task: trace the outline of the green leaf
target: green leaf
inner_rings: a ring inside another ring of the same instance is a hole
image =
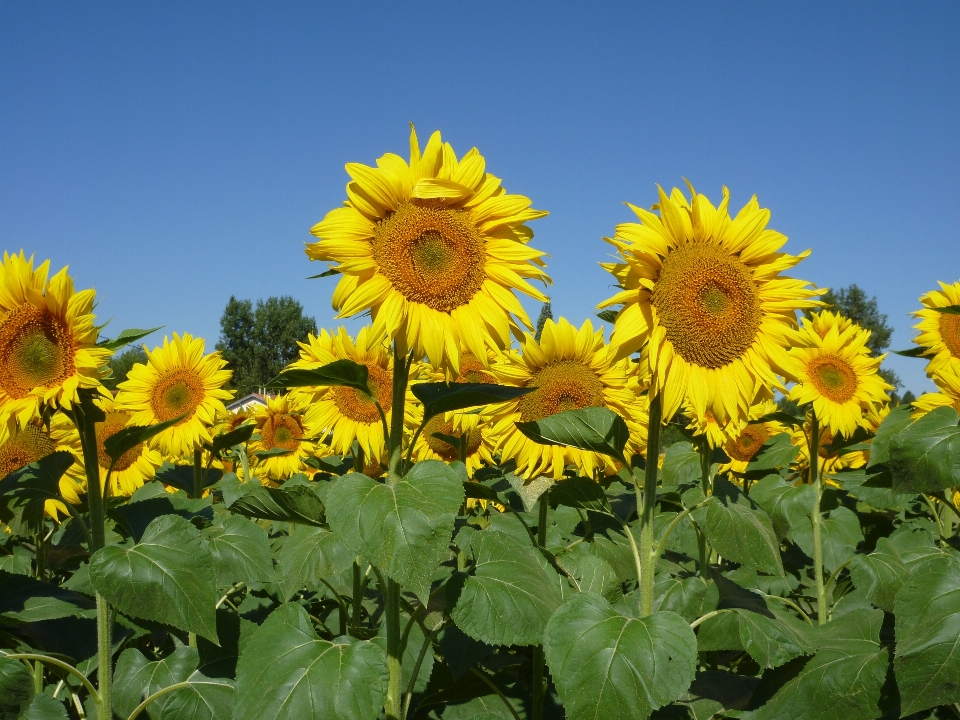
[[[851,578],[855,587],[864,591],[872,604],[889,612],[894,612],[894,604],[897,593],[909,576],[911,571],[902,560],[894,545],[886,538],[880,538],[877,542],[875,551],[867,555],[863,554],[855,555],[850,566]]]
[[[654,611],[670,611],[682,616],[690,623],[715,608],[718,600],[716,587],[715,583],[708,583],[700,577],[692,577],[682,578],[664,573],[656,581],[654,589]]]
[[[799,454],[800,448],[792,444],[789,433],[781,433],[766,441],[754,459],[747,465],[746,473],[768,472],[789,465]]]
[[[237,668],[237,693],[233,720],[304,720],[369,720],[378,716],[386,696],[388,676],[385,654],[378,646],[366,641],[331,643],[318,638],[305,611],[297,605],[288,603],[274,611],[244,647]]]
[[[341,359],[314,369],[291,368],[283,371],[266,386],[270,388],[327,387],[334,386],[339,386],[352,388],[369,396],[373,396],[368,384],[368,370],[366,366],[347,359]]]
[[[466,498],[489,500],[502,503],[502,500],[494,489],[481,483],[473,481],[463,481]]]
[[[695,675],[697,660],[696,638],[687,621],[673,612],[659,612],[642,619],[626,617],[616,612],[604,598],[590,593],[578,593],[565,602],[550,619],[545,632],[544,647],[547,662],[569,720],[644,720],[655,710],[676,700],[689,686]]]
[[[323,526],[325,506],[311,486],[286,484],[279,488],[272,488],[250,483],[240,485],[239,496],[226,506],[233,513],[248,517],[316,526]]]
[[[715,480],[715,494],[709,498],[707,506],[694,511],[693,515],[701,530],[720,555],[742,565],[785,579],[778,540],[769,517],[760,507],[753,504],[735,486],[721,478]]]
[[[618,459],[623,458],[623,449],[629,437],[629,431],[623,419],[612,411],[604,407],[590,407],[574,410],[570,410],[555,414],[536,421],[517,422],[516,425],[523,435],[540,444],[566,446],[599,453]]]
[[[896,351],[891,351],[895,354],[906,357],[919,358],[930,352],[930,348],[922,346],[918,346],[906,350]]]
[[[889,666],[889,649],[879,647],[879,633],[884,613],[877,611],[851,613],[822,627],[820,649],[814,657],[804,665],[798,674],[783,685],[768,702],[757,710],[744,716],[750,720],[807,720],[812,717],[821,720],[873,720],[885,715],[882,692]]]
[[[464,498],[464,489],[456,472],[441,461],[425,461],[415,465],[408,474],[391,485],[378,483],[360,474],[345,475],[335,483],[327,495],[327,516],[334,533],[357,554],[361,555],[426,602],[436,570],[446,556],[456,517]]]
[[[940,491],[960,485],[960,429],[957,412],[949,407],[941,407],[916,420],[890,440],[889,451],[889,464],[893,477],[893,493],[919,493]]]
[[[0,571],[0,620],[17,623],[25,623],[69,617],[95,617],[94,604],[89,598],[79,593],[29,577]]]
[[[34,682],[32,674],[23,663],[18,660],[11,660],[3,657],[4,651],[0,651],[0,718],[14,720],[20,715],[21,711],[28,706],[34,694]]]
[[[555,483],[550,490],[549,500],[552,507],[563,506],[610,514],[612,511],[603,489],[597,482],[584,477],[570,477]]]
[[[150,523],[139,544],[111,545],[96,552],[90,562],[90,575],[94,588],[121,611],[137,617],[168,624],[182,630],[192,631],[217,643],[215,607],[217,601],[212,557],[197,529],[186,520],[177,516],[163,516]]]
[[[895,603],[896,639],[895,674],[900,691],[903,717],[936,706],[960,702],[960,561],[956,557],[944,556],[931,559],[917,566],[907,581],[897,594]]]
[[[190,686],[173,691],[167,698],[159,720],[231,720],[234,708],[235,692],[232,682],[228,680],[209,678],[199,672],[195,672],[187,679]]]
[[[224,451],[238,445],[245,444],[250,438],[257,425],[253,423],[246,423],[226,433],[217,436],[213,438],[213,442],[211,447],[214,454],[218,455]]]
[[[172,487],[182,490],[193,498],[194,492],[194,465],[175,465],[164,462],[157,471],[155,476],[156,480]],[[203,471],[203,483],[205,488],[214,485],[223,477],[223,472],[217,468]]]
[[[483,531],[471,539],[471,549],[475,562],[474,571],[466,580],[451,614],[458,627],[466,634],[489,645],[537,645],[542,642],[544,628],[551,615],[562,603],[557,575],[538,551],[531,546],[506,533],[494,531]]]
[[[479,662],[491,654],[495,649],[467,635],[453,623],[447,625],[437,638],[446,664],[454,681],[460,678]]]
[[[420,383],[411,385],[411,391],[424,406],[424,422],[439,414],[468,408],[501,403],[516,399],[537,389],[481,383],[451,383],[435,382],[433,383]]]
[[[768,614],[763,614],[739,608],[735,611],[739,617],[739,634],[744,648],[762,668],[776,668],[799,656],[812,652],[816,647],[811,628],[803,622],[794,618],[768,602],[766,604]]]
[[[688,442],[678,442],[669,446],[666,450],[661,471],[664,485],[675,485],[679,486],[691,484],[699,484],[701,480],[701,459],[699,454]]]
[[[414,622],[411,627],[407,642],[403,652],[402,663],[401,687],[405,689],[409,686],[413,671],[426,637],[420,623]],[[424,657],[414,687],[414,692],[418,694],[424,692],[430,679],[436,658],[431,641]],[[376,637],[371,638],[371,642],[379,646],[386,655],[387,649],[386,623],[381,623],[379,633]],[[411,617],[405,613],[400,613],[401,626],[405,628]]]
[[[281,574],[281,587],[284,598],[289,598],[299,589],[303,587],[313,590],[318,589],[321,578],[331,579],[351,567],[356,555],[329,530],[301,525],[295,526],[276,555]]]
[[[937,312],[944,314],[960,315],[960,305],[950,305],[952,306],[947,306],[931,308]]]
[[[239,581],[254,584],[277,581],[277,574],[274,568],[268,536],[263,528],[246,518],[235,515],[219,515],[212,526],[205,528],[202,533],[208,544],[212,555],[217,585],[229,585]]]
[[[150,523],[157,518],[166,515],[177,515],[187,520],[199,517],[209,521],[214,517],[210,498],[200,499],[188,498],[163,491],[163,495],[141,499],[134,496],[130,503],[111,508],[108,512],[110,517],[118,522],[121,527],[129,531],[135,541],[139,542]]]
[[[619,313],[617,310],[611,309],[606,309],[596,313],[596,316],[603,321],[611,323],[615,323],[616,318]]]
[[[874,466],[887,464],[889,458],[890,441],[911,424],[911,416],[912,409],[906,405],[901,405],[891,411],[881,422],[871,444],[870,459],[867,465],[868,470]]]
[[[163,325],[149,330],[139,329],[125,329],[113,340],[105,340],[98,343],[98,346],[113,351],[120,349],[147,336],[156,331],[162,329]]]
[[[308,276],[308,277],[304,279],[315,279],[337,275],[341,272],[338,268],[331,268],[326,271],[312,276]]]
[[[128,425],[104,441],[103,445],[105,453],[115,462],[128,451],[149,440],[160,433],[180,422],[186,415],[184,415],[159,423],[147,426]]]
[[[73,456],[67,451],[58,451],[44,457],[39,460],[13,472],[0,480],[0,496],[11,496],[26,501],[43,501],[60,498],[59,481],[68,468],[73,464]]]
[[[821,523],[822,554],[824,567],[831,572],[853,557],[858,544],[864,540],[858,516],[844,506],[833,509]],[[813,532],[812,522],[798,523],[792,529],[793,540],[808,557],[814,558]]]
[[[761,424],[769,422],[779,422],[782,424],[793,427],[802,427],[804,423],[804,419],[795,416],[789,413],[781,411],[770,413],[750,422],[749,424]]]
[[[113,697],[114,708],[123,717],[128,717],[144,699],[157,691],[174,684],[186,681],[197,668],[199,663],[199,655],[196,648],[181,646],[163,660],[149,662],[138,649],[130,648],[123,651],[117,661],[114,674]],[[167,695],[159,698],[147,706],[146,713],[152,718],[160,718],[162,711],[172,695]]]
[[[69,716],[63,704],[49,695],[35,695],[27,709],[21,717],[21,720],[69,720]]]
[[[806,485],[794,486],[786,482],[780,475],[768,475],[750,486],[750,499],[758,504],[767,514],[779,539],[785,538],[791,529],[791,518],[801,516],[805,512],[808,516],[813,504],[813,487]]]

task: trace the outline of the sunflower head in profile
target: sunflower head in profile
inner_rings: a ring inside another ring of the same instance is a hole
[[[867,344],[871,333],[827,310],[814,314],[812,319],[803,318],[801,328],[794,333],[793,346],[790,351],[790,375],[798,381],[788,394],[788,398],[802,405],[811,404],[821,425],[828,428],[832,434],[851,437],[858,427],[868,427],[871,407],[888,402],[887,391],[894,389],[877,373],[883,357],[872,357]]]
[[[110,487],[109,494],[115,496],[130,496],[145,483],[153,479],[157,469],[163,462],[163,456],[143,442],[127,451],[114,464],[110,473],[111,460],[105,449],[105,441],[130,424],[132,413],[125,411],[117,411],[113,398],[97,398],[96,403],[105,412],[105,420],[95,423],[99,475],[102,489],[106,486],[109,472]],[[74,456],[74,464],[68,469],[67,475],[74,480],[75,492],[86,492],[86,474],[80,437],[74,423],[60,413],[52,418],[50,430],[52,440],[57,444],[57,450],[66,450]]]
[[[759,389],[781,386],[777,375],[787,360],[785,352],[790,330],[796,325],[795,310],[821,305],[815,298],[821,291],[804,282],[780,275],[810,254],[790,255],[779,251],[788,238],[766,227],[770,213],[753,198],[733,219],[728,213],[729,193],[725,187],[719,208],[690,187],[690,201],[676,187],[669,196],[659,190],[658,214],[630,205],[641,222],[618,225],[614,237],[605,239],[618,249],[621,261],[602,265],[616,277],[622,290],[599,307],[620,306],[611,343],[619,355],[629,354],[648,344],[653,393],[661,396],[664,420],[668,421],[687,399],[701,418],[709,409],[720,424],[732,417],[744,420]]]
[[[547,320],[539,342],[527,334],[522,354],[510,350],[490,369],[501,384],[537,388],[517,400],[493,406],[491,410],[492,432],[503,461],[516,460],[517,474],[526,479],[546,474],[557,480],[562,479],[566,465],[573,465],[586,477],[594,477],[596,472],[611,473],[617,471],[612,460],[603,455],[567,447],[540,445],[523,435],[516,427],[516,422],[535,421],[563,411],[592,407],[606,407],[620,415],[629,427],[630,437],[625,452],[628,457],[645,449],[647,413],[645,398],[639,394],[638,376],[629,359],[615,360],[604,341],[602,329],[595,331],[589,319],[578,329],[562,318],[557,322]]]
[[[305,429],[304,406],[288,394],[267,399],[267,404],[256,409],[254,413],[259,439],[254,439],[250,444],[250,454],[257,458],[254,473],[263,480],[283,481],[298,473],[313,472],[303,461],[317,454],[317,446]],[[276,453],[286,451],[282,454],[264,456],[260,453]]]
[[[204,355],[204,340],[185,333],[181,336],[174,332],[172,339],[165,337],[162,346],[147,352],[147,364],[138,363],[130,370],[125,381],[118,386],[116,410],[131,413],[130,425],[151,425],[184,416],[182,420],[152,438],[149,445],[165,455],[177,457],[189,456],[204,443],[211,443],[210,429],[218,417],[227,414],[223,401],[232,398],[232,393],[222,388],[232,375],[218,351]]]
[[[914,409],[911,417],[916,419],[940,407],[951,407],[960,414],[960,368],[956,368],[950,365],[942,366],[932,378],[939,392],[925,393],[915,399],[911,404]]]
[[[105,366],[113,353],[97,346],[99,332],[92,312],[96,293],[92,289],[75,292],[73,282],[65,267],[48,280],[49,260],[34,268],[34,257],[26,258],[22,251],[16,255],[5,253],[0,268],[0,416],[15,417],[23,427],[36,415],[41,404],[69,408],[78,401],[78,389],[97,388],[106,372]]]
[[[382,335],[396,339],[403,350],[413,350],[418,357],[428,357],[434,365],[458,369],[461,346],[483,361],[488,345],[506,347],[518,321],[532,330],[530,321],[513,292],[517,290],[542,301],[547,299],[526,280],[550,281],[543,269],[542,253],[527,245],[534,235],[526,223],[545,216],[546,212],[532,209],[529,198],[505,193],[500,180],[487,172],[483,156],[474,148],[458,159],[452,147],[435,131],[421,153],[415,131],[411,128],[409,162],[391,152],[378,159],[375,168],[352,162],[345,167],[352,180],[345,187],[348,198],[343,207],[332,210],[311,231],[319,240],[305,248],[310,259],[332,262],[342,276],[333,295],[333,307],[345,318],[370,309],[375,330],[369,336],[378,344]]]
[[[353,442],[357,442],[365,458],[387,458],[385,437],[377,403],[383,411],[389,427],[392,409],[393,356],[386,348],[385,336],[379,334],[377,342],[372,339],[373,330],[368,326],[360,329],[355,341],[342,326],[333,335],[323,328],[318,336],[310,335],[306,343],[300,343],[300,358],[291,364],[291,368],[314,369],[338,360],[347,359],[365,366],[368,372],[368,384],[376,400],[358,390],[347,387],[300,388],[290,394],[295,397],[301,397],[308,408],[305,419],[310,437],[321,438],[332,436],[331,454],[352,455]]]
[[[937,308],[960,306],[960,281],[950,285],[940,282],[941,291],[932,291],[919,298],[925,309],[912,313],[919,321],[914,327],[920,332],[913,342],[930,349],[926,354],[931,357],[926,371],[929,376],[934,376],[942,370],[948,367],[960,372],[960,315],[940,312]]]

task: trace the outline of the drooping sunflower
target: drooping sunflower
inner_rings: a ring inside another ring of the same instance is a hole
[[[687,398],[700,417],[709,409],[721,424],[731,417],[744,419],[760,387],[781,387],[777,375],[787,360],[785,352],[797,310],[821,305],[814,298],[822,292],[806,282],[779,275],[805,258],[809,251],[793,256],[779,251],[788,238],[766,227],[770,212],[760,207],[755,197],[732,219],[728,213],[729,193],[725,187],[719,208],[690,187],[691,201],[676,187],[669,197],[659,188],[658,214],[630,205],[641,222],[619,224],[613,238],[604,238],[618,249],[622,262],[601,264],[617,278],[622,290],[598,307],[621,305],[610,342],[619,355],[630,354],[648,343],[653,394],[661,394],[664,421],[669,420]]]
[[[931,356],[927,369],[927,374],[933,376],[948,367],[960,372],[960,315],[940,312],[935,308],[941,308],[960,305],[960,281],[950,285],[940,282],[941,291],[930,291],[919,299],[926,308],[912,313],[920,320],[914,327],[920,332],[913,342],[930,350],[925,354]]]
[[[317,444],[305,429],[304,406],[296,398],[289,395],[267,398],[267,404],[257,408],[254,414],[260,439],[250,442],[250,454],[257,458],[254,473],[263,480],[282,481],[288,479],[295,474],[310,472],[311,468],[304,463],[305,458],[317,456]],[[269,456],[257,455],[282,450],[288,454]]]
[[[145,443],[141,443],[122,455],[114,464],[110,479],[110,494],[114,496],[129,496],[145,483],[152,480],[164,457]],[[100,398],[96,401],[105,414],[105,420],[95,424],[99,473],[101,488],[105,488],[111,461],[105,450],[105,441],[131,424],[132,413],[116,410],[113,398]],[[80,437],[74,423],[60,413],[51,420],[51,437],[59,450],[69,451],[74,457],[74,463],[68,470],[67,474],[74,479],[77,491],[86,492],[86,474]]]
[[[604,341],[602,329],[595,330],[588,319],[579,330],[562,317],[558,322],[547,320],[539,342],[527,334],[522,354],[509,350],[490,370],[501,384],[538,388],[520,399],[491,407],[493,434],[503,461],[516,460],[517,474],[527,479],[541,475],[549,475],[558,480],[563,477],[565,466],[572,463],[585,477],[593,477],[595,471],[616,472],[613,461],[603,455],[567,447],[540,445],[527,438],[515,426],[516,421],[534,421],[562,411],[591,407],[606,407],[621,415],[630,430],[630,439],[625,450],[626,456],[642,452],[646,443],[647,404],[639,392],[638,376],[627,357],[616,361]]]
[[[35,269],[33,257],[26,258],[22,251],[16,255],[5,253],[0,268],[0,415],[7,417],[15,416],[23,427],[37,414],[39,406],[47,404],[69,409],[77,401],[79,388],[96,388],[107,371],[104,367],[111,356],[111,351],[97,346],[99,332],[92,312],[96,293],[91,289],[75,292],[72,279],[64,268],[48,280],[50,262],[46,261]]]
[[[960,414],[960,368],[955,368],[950,365],[944,365],[932,378],[939,391],[932,393],[924,393],[911,403],[914,409],[911,417],[916,419],[940,407],[951,407]]]
[[[382,335],[396,338],[402,348],[456,372],[462,346],[482,360],[489,344],[504,348],[517,328],[515,318],[532,331],[530,321],[513,292],[517,290],[542,301],[547,299],[524,278],[550,281],[543,269],[542,253],[527,245],[534,235],[526,223],[545,216],[546,212],[532,209],[529,198],[505,193],[500,179],[486,172],[484,157],[474,148],[458,160],[452,147],[435,131],[421,154],[415,131],[411,127],[409,163],[391,152],[377,159],[377,168],[350,162],[345,168],[352,179],[346,189],[348,198],[343,207],[332,210],[310,232],[321,239],[305,248],[310,259],[331,261],[342,276],[332,297],[340,317],[349,317],[369,309],[373,318],[372,340],[379,343]]]
[[[762,422],[755,422],[776,411],[776,403],[769,399],[764,399],[751,407],[748,422],[740,424],[737,432],[730,432],[728,438],[722,446],[724,451],[730,459],[730,463],[721,465],[719,469],[723,472],[743,473],[766,442],[777,435],[787,431],[786,427],[781,423],[775,420],[769,420]]]
[[[852,436],[857,427],[868,425],[870,408],[889,401],[887,391],[894,389],[877,372],[884,356],[873,358],[866,343],[872,333],[829,311],[814,313],[812,319],[803,318],[801,328],[794,333],[793,347],[790,351],[791,373],[798,383],[788,393],[788,398],[802,405],[811,403],[821,425],[829,428],[833,435]]]
[[[322,438],[332,434],[331,453],[343,455],[352,454],[353,442],[357,442],[365,458],[383,458],[387,456],[383,425],[376,405],[370,397],[354,389],[346,387],[297,388],[291,395],[304,397],[309,408],[304,415],[309,437]],[[348,359],[365,366],[368,371],[368,383],[385,415],[389,427],[392,409],[393,355],[386,350],[385,335],[377,335],[377,342],[372,339],[373,330],[368,326],[360,329],[355,343],[343,326],[334,335],[323,329],[318,336],[310,335],[306,343],[300,343],[300,358],[289,367],[311,369],[342,359]]]
[[[177,457],[188,456],[203,443],[211,443],[210,428],[218,416],[227,415],[223,401],[232,398],[233,394],[222,387],[231,377],[231,371],[224,369],[226,363],[217,351],[204,356],[204,340],[185,333],[181,336],[174,332],[172,340],[165,336],[162,347],[146,350],[147,364],[137,363],[129,372],[126,380],[117,387],[116,410],[132,413],[130,423],[134,425],[150,425],[185,416],[180,422],[156,435],[149,444],[164,454]]]

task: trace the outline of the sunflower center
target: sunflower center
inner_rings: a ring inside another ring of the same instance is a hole
[[[464,459],[459,458],[459,447],[432,436],[436,433],[453,436],[457,436],[458,432],[454,430],[452,421],[445,421],[439,416],[434,416],[425,426],[423,434],[430,449],[447,462]],[[467,440],[466,453],[468,457],[477,451],[481,444],[481,433],[478,427],[467,431]]]
[[[941,336],[945,346],[953,357],[960,359],[960,315],[955,315],[943,313],[940,317],[939,323]]]
[[[128,412],[111,412],[106,414],[106,420],[96,424],[98,463],[103,469],[109,469],[111,460],[105,449],[104,444],[106,440],[125,428],[131,416]],[[140,443],[123,454],[113,465],[114,471],[123,471],[133,465],[140,456],[144,443]]]
[[[401,205],[393,214],[378,223],[374,233],[373,254],[380,271],[407,300],[423,304],[442,312],[448,312],[467,303],[480,289],[486,277],[484,242],[472,219],[470,211],[452,208],[434,207],[426,203],[411,201]]]
[[[199,375],[194,369],[182,368],[173,371],[164,376],[154,387],[152,401],[153,410],[159,421],[163,422],[184,415],[190,416],[200,404],[204,397],[204,389],[202,381]]]
[[[770,438],[770,433],[763,424],[748,425],[737,438],[729,440],[725,445],[724,449],[728,456],[737,461],[750,462],[766,441]]]
[[[853,368],[842,358],[832,355],[816,357],[808,364],[808,371],[811,379],[820,394],[832,401],[838,403],[844,403],[854,397],[858,386],[856,374]]]
[[[488,372],[476,357],[471,354],[465,354],[461,356],[460,365],[460,373],[456,382],[466,383],[496,384],[496,380],[494,376]]]
[[[545,367],[533,375],[527,386],[538,388],[521,398],[518,404],[522,422],[535,421],[559,412],[587,407],[599,407],[604,405],[603,384],[595,372],[585,365],[576,361],[560,361]]]
[[[652,302],[666,331],[666,336],[680,356],[689,363],[703,367],[719,368],[742,356],[754,341],[760,326],[762,311],[757,289],[750,268],[718,246],[704,243],[690,243],[671,251],[664,259],[660,276],[653,289]]]
[[[73,371],[76,348],[72,335],[62,323],[48,312],[27,304],[17,307],[4,318],[0,327],[0,386],[13,398],[25,398],[35,387],[55,387],[68,379]]]
[[[56,448],[54,444],[48,436],[36,427],[28,425],[0,447],[0,479],[54,452]]]
[[[279,449],[292,451],[297,449],[303,436],[302,426],[298,418],[289,414],[270,414],[264,422],[260,431],[263,444],[268,450]]]
[[[342,387],[335,387],[332,394],[335,404],[342,415],[358,423],[367,424],[380,423],[380,416],[372,398],[352,388]],[[392,405],[392,379],[389,373],[378,365],[367,365],[368,373],[368,383],[385,414],[390,412]]]

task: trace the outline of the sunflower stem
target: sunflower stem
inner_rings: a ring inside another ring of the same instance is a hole
[[[824,625],[827,620],[827,610],[826,589],[823,576],[823,558],[821,532],[822,518],[820,509],[822,490],[819,468],[819,447],[820,431],[819,422],[815,410],[811,409],[811,431],[809,439],[809,479],[815,493],[814,504],[811,514],[814,548],[814,566],[818,605],[817,609],[818,625]]]
[[[194,483],[193,492],[193,497],[197,499],[201,498],[203,493],[203,478],[202,455],[202,449],[196,448],[194,451],[193,476]]]
[[[405,401],[409,366],[405,354],[401,353],[398,343],[394,342],[394,363],[392,404],[391,413],[390,432],[388,440],[390,452],[388,482],[392,484],[402,475],[402,444]]]
[[[701,489],[705,497],[709,497],[712,493],[711,480],[710,474],[711,466],[710,458],[711,452],[706,436],[700,436],[698,443],[698,452],[700,456],[701,464]],[[708,545],[706,537],[698,526],[697,532],[699,555],[698,571],[701,577],[705,577],[708,564]]]
[[[388,688],[385,709],[387,720],[399,720],[402,709],[402,692],[401,685],[402,677],[401,652],[400,647],[401,639],[400,616],[400,588],[398,583],[388,577],[386,581],[385,596],[385,615],[387,638],[387,659],[389,675]]]
[[[656,565],[654,527],[662,407],[660,395],[655,395],[650,401],[648,428],[647,457],[643,490],[641,498],[638,484],[635,481],[635,488],[638,495],[638,511],[642,506],[641,524],[640,614],[641,618],[651,615],[653,611],[654,591],[654,575]]]
[[[79,432],[87,482],[87,496],[90,518],[91,556],[105,546],[105,509],[100,480],[100,469],[96,433],[96,420],[99,409],[94,404],[94,391],[80,390],[80,403],[74,418]],[[105,598],[96,593],[98,654],[98,685],[99,701],[96,706],[99,720],[112,720],[112,714],[112,612]]]
[[[544,679],[545,661],[544,645],[540,644],[534,647],[533,656],[533,691],[532,720],[543,720],[544,702],[546,688]],[[540,496],[538,501],[539,509],[539,514],[537,530],[537,542],[540,549],[545,549],[549,505],[548,500],[549,489]]]

